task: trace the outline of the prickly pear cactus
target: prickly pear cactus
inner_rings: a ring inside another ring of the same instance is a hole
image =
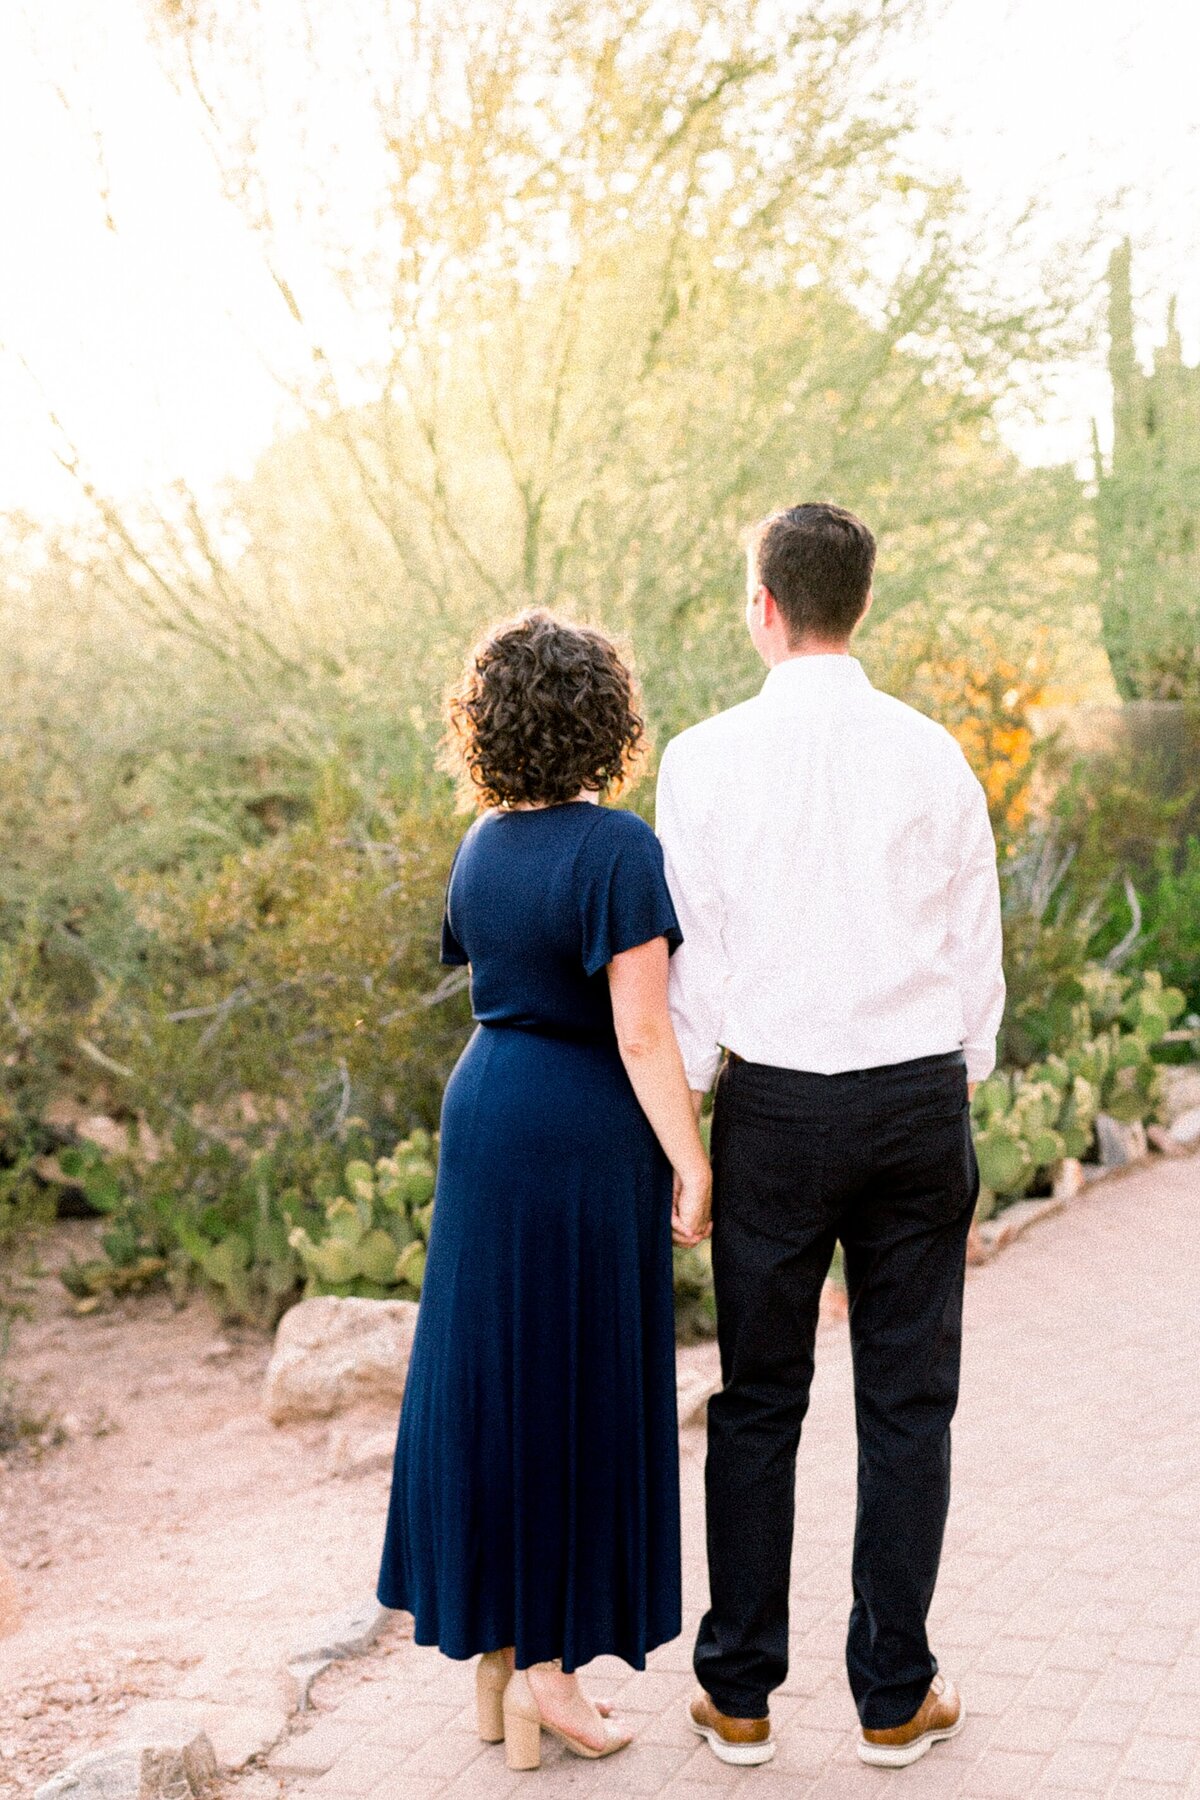
[[[316,1239],[300,1225],[292,1228],[288,1241],[300,1256],[306,1269],[306,1295],[331,1294],[375,1298],[418,1297],[422,1287],[436,1180],[437,1138],[418,1130],[373,1164],[360,1160],[350,1161],[344,1171],[344,1190],[325,1207],[325,1231]]]
[[[1153,1118],[1160,1100],[1161,1074],[1151,1051],[1186,1008],[1185,995],[1164,985],[1157,971],[1135,979],[1094,964],[1080,978],[1085,997],[1075,1010],[1073,1039],[1061,1051],[1024,1070],[996,1073],[978,1086],[971,1111],[982,1185],[990,1203],[1014,1200],[1047,1180],[1062,1157],[1084,1158],[1092,1147],[1096,1117],[1101,1110],[1124,1122]]]

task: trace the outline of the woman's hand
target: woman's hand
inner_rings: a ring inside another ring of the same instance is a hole
[[[692,1248],[711,1232],[711,1170],[698,1128],[697,1115],[704,1096],[691,1093],[671,1021],[668,1000],[668,942],[663,935],[615,955],[608,968],[614,1027],[621,1059],[634,1092],[676,1176],[671,1220],[674,1243]]]
[[[682,1173],[675,1171],[671,1225],[673,1242],[682,1247],[693,1247],[711,1235],[711,1203],[712,1181],[711,1167],[706,1159]]]

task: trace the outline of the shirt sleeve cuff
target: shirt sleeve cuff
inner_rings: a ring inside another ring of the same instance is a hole
[[[996,1067],[995,1040],[986,1044],[964,1045],[964,1051],[968,1081],[973,1082],[983,1081],[989,1077]]]

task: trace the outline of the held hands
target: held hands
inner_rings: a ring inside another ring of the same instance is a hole
[[[671,1221],[673,1241],[681,1247],[692,1248],[712,1234],[711,1213],[712,1173],[708,1157],[697,1139],[695,1160],[690,1157],[685,1172],[675,1171],[672,1217]],[[690,1090],[690,1097],[694,1118],[699,1122],[705,1097],[704,1091]]]
[[[682,1173],[675,1171],[671,1226],[673,1242],[682,1247],[694,1247],[711,1234],[711,1206],[712,1176],[709,1162],[706,1159]]]

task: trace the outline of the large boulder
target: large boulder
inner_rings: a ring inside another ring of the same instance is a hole
[[[415,1302],[321,1296],[300,1302],[286,1313],[278,1326],[273,1354],[266,1375],[264,1401],[268,1415],[275,1424],[330,1416],[358,1407],[397,1407],[402,1399],[418,1309]]]

